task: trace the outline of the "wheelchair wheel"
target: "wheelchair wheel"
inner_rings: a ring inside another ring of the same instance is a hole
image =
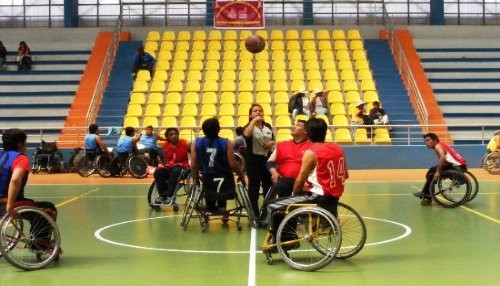
[[[464,174],[468,179],[471,184],[471,191],[467,200],[467,202],[471,201],[477,196],[479,189],[479,184],[477,179],[471,172],[467,171],[465,171]]]
[[[176,186],[174,191],[173,198],[189,195],[189,194],[191,190],[190,188],[192,180],[191,174],[189,169],[187,169],[182,171],[180,175]]]
[[[262,221],[266,219],[267,215],[267,207],[269,203],[270,200],[276,198],[276,190],[273,185],[268,191],[265,196],[261,207],[259,213],[259,221]]]
[[[472,187],[470,182],[468,178],[462,172],[454,170],[447,170],[442,172],[440,178],[435,182],[431,185],[431,192],[432,196],[436,202],[440,205],[444,207],[451,208],[457,207],[461,205],[467,201],[470,195]]]
[[[277,234],[277,247],[284,261],[294,269],[305,271],[314,271],[322,268],[329,264],[335,257],[340,249],[342,240],[340,227],[333,215],[323,208],[315,207],[301,207],[294,210],[285,216],[278,229]]]
[[[115,157],[110,161],[108,169],[110,176],[119,177],[123,177],[126,172],[126,168],[124,164],[122,162],[119,157]]]
[[[239,183],[238,182],[237,187],[238,196],[248,216],[249,224],[250,222],[251,227],[255,228],[259,227],[257,225],[257,219],[253,211],[250,199],[248,195],[248,190],[243,184]]]
[[[131,156],[128,160],[128,168],[131,175],[136,178],[145,178],[147,175],[148,162],[141,156]]]
[[[34,270],[44,268],[53,261],[58,259],[60,254],[60,244],[61,242],[59,230],[55,222],[50,215],[40,209],[29,207],[21,207],[16,209],[19,214],[19,218],[14,219],[9,215],[5,215],[0,222],[0,252],[5,259],[14,266],[26,270]]]
[[[182,226],[184,230],[186,230],[193,215],[196,209],[197,208],[198,208],[201,201],[203,199],[201,186],[194,186],[191,190],[190,194],[188,197],[182,219],[181,220],[181,226]]]
[[[340,248],[336,256],[338,258],[342,258],[342,259],[351,257],[355,255],[362,250],[365,244],[367,236],[365,223],[362,218],[354,209],[347,205],[343,203],[339,202],[337,206],[337,211],[338,215],[337,220],[340,226],[342,234],[342,243]]]
[[[101,156],[103,155],[99,156],[98,156],[96,160],[96,165],[98,174],[103,177],[109,177],[111,176],[110,169],[110,164],[112,159],[106,156]]]
[[[500,174],[500,151],[496,151],[486,155],[483,160],[483,167],[491,174]]]
[[[76,167],[78,172],[80,176],[85,177],[87,177],[91,175],[95,170],[95,165],[93,161],[84,154],[80,154],[76,160],[75,158],[76,163]]]
[[[156,187],[156,181],[153,181],[150,186],[148,192],[147,198],[148,204],[151,208],[158,211],[161,209],[160,205],[155,203],[156,199],[159,197],[157,188]]]

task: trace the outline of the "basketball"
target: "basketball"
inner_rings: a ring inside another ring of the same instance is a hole
[[[264,50],[266,46],[266,44],[265,40],[262,36],[258,35],[250,35],[245,41],[245,46],[248,51],[252,53],[258,53]]]

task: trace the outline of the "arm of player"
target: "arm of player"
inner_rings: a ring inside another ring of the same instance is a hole
[[[438,162],[436,171],[433,178],[434,178],[434,180],[438,179],[442,170],[442,169],[447,163],[445,156],[446,156],[446,152],[443,147],[439,144],[436,144],[435,147],[435,151],[438,157]]]
[[[273,183],[276,183],[280,176],[275,165],[276,161],[276,153],[277,147],[272,153],[269,158],[267,162],[269,163],[265,166],[267,166],[269,171],[271,175],[271,179]]]
[[[232,141],[228,140],[227,155],[228,161],[231,168],[233,172],[237,174],[238,178],[238,182],[239,181],[244,185],[246,185],[245,176],[242,170],[238,165],[235,158],[234,151],[234,146]]]
[[[303,155],[301,168],[298,176],[294,183],[292,196],[293,195],[298,195],[299,193],[303,191],[304,185],[310,172],[316,167],[316,158],[313,152],[309,150],[306,150]]]
[[[14,209],[15,205],[15,202],[22,185],[22,181],[25,175],[26,171],[22,168],[15,168],[12,174],[11,179],[9,184],[7,201],[6,208],[6,212],[10,214],[13,218],[17,217],[17,211],[16,213]]]

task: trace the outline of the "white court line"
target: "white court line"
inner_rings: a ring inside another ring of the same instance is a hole
[[[257,253],[256,245],[256,241],[257,233],[256,228],[252,227],[251,230],[250,249],[249,262],[248,285],[249,286],[255,286],[256,284],[256,251]]]

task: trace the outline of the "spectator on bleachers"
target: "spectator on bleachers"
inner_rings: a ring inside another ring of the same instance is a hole
[[[373,125],[374,123],[370,116],[366,114],[365,109],[365,104],[362,100],[360,100],[356,102],[356,107],[351,114],[351,124],[364,125]]]
[[[2,42],[0,40],[0,69],[5,70],[6,68],[6,61],[7,51]]]
[[[139,70],[144,69],[149,71],[151,78],[153,75],[153,71],[156,61],[154,57],[148,53],[144,51],[144,47],[140,46],[137,50],[134,61],[133,70],[132,70],[134,78],[135,78],[135,76]]]
[[[166,138],[158,134],[154,133],[154,128],[150,125],[144,129],[144,133],[139,133],[138,135],[140,147],[141,151],[148,153],[150,158],[150,162],[152,166],[156,166],[160,163],[161,159],[161,152],[157,145],[157,141],[166,141]]]
[[[308,92],[303,89],[301,89],[293,95],[291,97],[288,106],[288,111],[292,114],[292,118],[295,119],[295,117],[299,114],[306,114],[309,118],[311,114],[310,109],[310,101],[308,96],[307,95]]]
[[[29,47],[26,43],[25,41],[21,41],[17,50],[17,52],[18,70],[31,70],[32,61],[31,56],[31,51]]]
[[[328,93],[329,92],[318,89],[317,88],[314,92],[315,94],[312,101],[310,102],[310,106],[309,110],[311,110],[312,114],[315,115],[327,115],[329,110],[328,109],[328,102],[327,97]]]
[[[497,151],[500,151],[500,130],[496,130],[498,131],[495,131],[494,135],[489,142],[487,146],[487,152],[490,153]]]
[[[373,107],[370,111],[369,115],[375,125],[388,125],[389,123],[388,116],[386,112],[383,108],[380,107],[380,103],[377,101],[372,102],[373,106]]]

